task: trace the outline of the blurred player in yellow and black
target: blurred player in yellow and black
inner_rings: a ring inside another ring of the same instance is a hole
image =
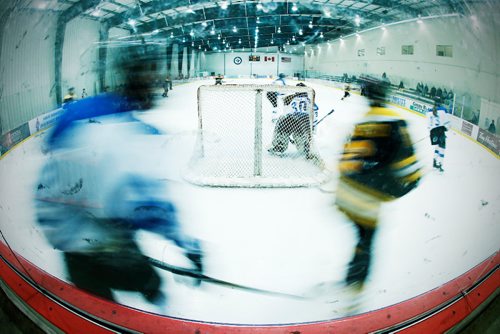
[[[340,177],[336,194],[336,206],[355,224],[358,235],[358,241],[353,257],[350,262],[345,283],[356,290],[361,290],[369,272],[372,255],[372,245],[377,226],[380,207],[385,202],[393,200],[403,196],[416,187],[421,177],[421,172],[407,128],[407,123],[393,110],[384,107],[384,102],[387,92],[387,84],[375,79],[363,78],[366,97],[370,104],[370,109],[356,125],[350,138],[345,144],[343,154],[339,163]]]

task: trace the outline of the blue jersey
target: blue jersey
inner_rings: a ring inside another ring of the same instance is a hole
[[[273,81],[274,86],[275,85],[281,85],[286,86],[286,82],[285,82],[284,78],[279,78]]]
[[[96,251],[111,248],[113,242],[118,242],[120,237],[112,234],[119,231],[149,230],[172,240],[182,248],[193,248],[197,247],[181,232],[177,217],[176,208],[169,195],[169,182],[161,180],[166,161],[162,164],[158,159],[163,153],[161,146],[165,137],[158,135],[159,131],[136,118],[133,112],[140,105],[122,96],[106,94],[74,102],[69,105],[59,121],[48,135],[48,143],[51,153],[41,171],[35,191],[38,221],[50,243],[56,248],[63,251]],[[111,221],[117,228],[106,227]]]
[[[120,122],[129,121],[137,121],[133,116],[131,112],[140,108],[140,104],[132,99],[113,94],[102,94],[68,104],[63,107],[64,113],[59,119],[57,123],[52,129],[47,140],[49,149],[56,148],[64,145],[64,139],[67,134],[71,135],[71,129],[82,120],[91,121],[96,118],[106,116],[120,120]],[[159,134],[159,130],[141,123],[145,133],[155,134]]]

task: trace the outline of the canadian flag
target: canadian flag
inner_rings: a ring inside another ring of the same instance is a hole
[[[265,62],[269,61],[273,62],[275,61],[275,57],[274,56],[270,57],[265,56],[264,59],[264,61],[267,61]]]

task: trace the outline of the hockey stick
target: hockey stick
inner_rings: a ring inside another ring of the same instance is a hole
[[[322,121],[327,117],[333,113],[334,111],[334,109],[333,109],[329,112],[319,120],[313,123],[313,127],[312,127],[313,129]],[[291,138],[289,139],[292,144],[295,144],[294,140]]]
[[[333,113],[334,111],[334,109],[333,109],[329,112],[319,120],[315,122],[314,121],[313,128],[315,127],[327,117]]]
[[[174,266],[163,262],[156,259],[145,256],[150,264],[158,268],[172,273],[177,275],[189,277],[203,281],[209,283],[217,284],[231,288],[236,288],[242,290],[250,291],[263,294],[278,296],[302,300],[306,298],[301,296],[273,291],[256,288],[229,282],[208,276],[202,274],[196,270]]]
[[[428,135],[422,138],[417,141],[416,141],[413,143],[414,145],[430,137],[430,135]]]

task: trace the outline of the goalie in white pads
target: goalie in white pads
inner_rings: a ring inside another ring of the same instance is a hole
[[[313,157],[310,151],[311,135],[312,130],[310,116],[308,111],[313,103],[306,92],[298,92],[283,99],[285,109],[285,113],[278,118],[274,131],[272,146],[268,151],[272,154],[279,154],[284,153],[287,149],[292,137],[298,151],[309,159]],[[301,83],[296,85],[300,87],[305,87],[305,84]]]

